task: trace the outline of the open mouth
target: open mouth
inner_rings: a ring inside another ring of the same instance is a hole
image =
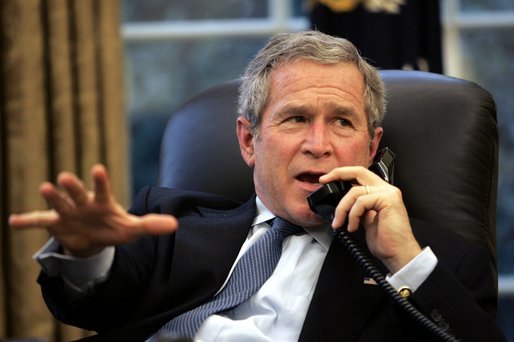
[[[299,181],[314,184],[320,184],[319,182],[319,178],[324,174],[322,173],[301,173],[296,177]]]

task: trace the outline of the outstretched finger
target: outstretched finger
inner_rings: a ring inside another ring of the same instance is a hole
[[[72,173],[68,172],[63,172],[59,174],[57,181],[60,186],[65,189],[71,199],[77,207],[85,206],[88,202],[88,195],[87,190],[83,183],[77,176]]]
[[[9,224],[14,228],[22,229],[25,228],[43,227],[47,227],[56,224],[59,219],[59,216],[56,211],[52,210],[48,210],[46,211],[35,211],[26,213],[18,214],[13,214],[9,216]]]
[[[176,231],[178,227],[178,222],[176,218],[170,215],[154,214],[148,214],[141,217],[139,222],[141,230],[144,234],[157,235],[168,234]]]
[[[39,191],[42,196],[47,202],[50,207],[54,209],[61,214],[65,214],[72,210],[73,210],[73,205],[71,201],[65,194],[60,192],[52,183],[48,182],[44,182],[39,186]]]
[[[107,172],[104,166],[100,164],[97,164],[92,167],[91,174],[93,182],[94,192],[94,198],[97,203],[101,203],[105,204],[110,202],[112,198],[109,180]]]

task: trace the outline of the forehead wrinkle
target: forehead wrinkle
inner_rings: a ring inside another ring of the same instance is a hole
[[[282,77],[277,77],[277,84],[284,89],[289,87],[293,88],[292,93],[296,92],[295,83],[302,82],[311,78],[316,81],[309,85],[310,90],[317,92],[319,97],[328,96],[335,96],[341,99],[352,98],[355,102],[360,104],[364,102],[364,85],[362,79],[357,82],[352,84],[347,87],[343,84],[336,86],[330,83],[319,83],[319,81],[316,77],[309,75],[299,78],[289,75],[285,75]]]

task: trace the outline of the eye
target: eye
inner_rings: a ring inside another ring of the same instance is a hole
[[[292,116],[286,119],[285,121],[288,122],[297,123],[301,123],[306,122],[306,118],[304,116],[296,115],[297,116]]]
[[[338,125],[343,126],[351,126],[351,122],[348,119],[344,118],[337,118],[337,120],[336,120]]]

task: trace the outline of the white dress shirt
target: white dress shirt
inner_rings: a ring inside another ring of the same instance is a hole
[[[256,293],[237,307],[221,315],[212,315],[206,319],[195,336],[195,341],[297,341],[314,292],[320,271],[333,237],[331,227],[327,226],[307,229],[306,234],[290,236],[284,240],[282,254],[276,269],[270,277]],[[101,254],[85,259],[78,259],[56,253],[59,246],[56,241],[50,240],[35,256],[45,272],[52,276],[60,274],[69,287],[68,291],[76,297],[94,290],[94,285],[104,280],[108,275],[114,256],[114,247],[108,247]],[[392,286],[398,290],[401,286],[408,286],[414,291],[420,286],[436,266],[438,260],[428,246],[414,259],[397,273],[386,278]],[[243,245],[227,279],[228,280],[237,261],[259,237],[260,237],[271,227],[265,222],[275,217],[257,197],[257,214],[253,222],[247,239]]]

